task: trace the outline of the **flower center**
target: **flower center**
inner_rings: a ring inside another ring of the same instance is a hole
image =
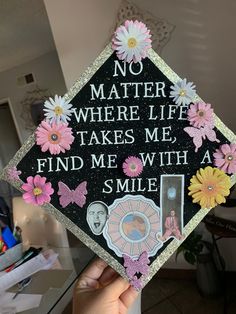
[[[179,94],[179,95],[183,97],[184,96],[186,96],[186,90],[180,89]]]
[[[60,140],[61,137],[59,133],[54,131],[55,132],[50,133],[48,137],[49,142],[52,144],[57,144],[61,141]]]
[[[41,189],[37,187],[33,189],[33,194],[36,196],[40,195],[41,193],[42,195],[42,189]]]
[[[225,158],[227,162],[228,160],[229,162],[233,160],[234,159],[233,155],[229,154],[227,154]]]
[[[133,48],[136,47],[137,43],[137,40],[134,38],[132,37],[128,39],[128,46],[129,48]]]
[[[134,170],[132,171],[136,170],[136,164],[132,163],[131,165],[130,163],[130,170]]]
[[[205,116],[205,112],[203,110],[199,110],[197,113],[199,117],[204,117]]]
[[[210,192],[211,191],[215,188],[211,185],[208,185],[207,188]]]
[[[63,112],[63,111],[62,107],[58,106],[57,105],[54,109],[55,114],[58,116],[62,114]]]
[[[58,135],[56,134],[52,134],[51,137],[52,142],[53,141],[57,141],[58,139]]]

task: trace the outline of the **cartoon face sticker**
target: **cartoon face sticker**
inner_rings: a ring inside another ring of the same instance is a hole
[[[106,204],[102,202],[98,201],[95,201],[88,206],[87,210],[87,214],[86,218],[91,231],[96,235],[100,235],[102,232],[106,222],[108,215],[108,209]]]

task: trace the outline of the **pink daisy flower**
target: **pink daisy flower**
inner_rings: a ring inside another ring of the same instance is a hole
[[[143,169],[143,164],[140,158],[132,156],[129,156],[125,161],[122,166],[124,173],[129,177],[136,177],[140,175],[142,173]]]
[[[25,192],[23,195],[23,199],[24,199],[26,203],[31,203],[35,205],[42,205],[46,203],[50,202],[51,198],[50,195],[53,194],[54,190],[51,186],[51,183],[49,182],[46,183],[46,177],[41,177],[40,175],[36,175],[35,177],[31,176],[27,177],[27,183],[22,184],[22,188]]]
[[[63,151],[64,154],[65,150],[70,150],[70,145],[72,144],[74,140],[74,136],[72,134],[72,129],[68,127],[68,124],[62,123],[57,124],[53,122],[51,126],[47,121],[42,121],[40,125],[38,127],[36,131],[36,141],[37,145],[40,145],[41,147],[42,152],[46,152],[48,149],[52,155],[56,155]]]
[[[225,172],[225,173],[230,174],[236,173],[236,144],[230,143],[232,144],[225,144],[221,145],[219,149],[217,149],[213,155],[215,159],[214,160],[214,165]]]
[[[151,48],[150,29],[149,31],[144,23],[138,21],[126,20],[124,24],[117,28],[117,29],[112,40],[112,47],[116,52],[118,59],[127,61],[129,63],[132,61],[137,62],[146,57],[148,49]]]
[[[211,107],[211,104],[206,103],[202,102],[198,102],[200,103],[195,103],[190,105],[190,108],[189,108],[187,113],[188,117],[187,117],[191,125],[197,128],[214,125],[213,110]]]
[[[16,166],[12,166],[14,167],[8,168],[7,173],[9,179],[14,180],[19,180],[19,176],[20,176],[22,172],[19,170],[17,170]]]

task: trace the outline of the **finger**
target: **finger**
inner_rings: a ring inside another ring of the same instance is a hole
[[[98,279],[99,279],[102,274],[104,270],[107,266],[107,263],[100,258],[97,257],[96,259],[89,264],[83,272],[82,275],[84,277],[86,277],[97,280]]]
[[[126,309],[127,307],[128,309],[135,300],[139,294],[140,292],[136,290],[131,286],[127,289],[127,290],[122,293],[120,297],[121,302],[125,305]]]
[[[99,283],[103,286],[105,286],[112,282],[113,280],[119,276],[115,270],[109,266],[104,270],[104,271],[99,280]]]
[[[120,276],[119,277],[114,280],[114,281],[104,288],[104,292],[108,294],[111,299],[116,300],[117,300],[124,291],[128,289],[130,285],[129,282]]]
[[[98,285],[98,280],[102,274],[104,270],[107,266],[106,262],[99,258],[96,258],[83,272],[78,279],[76,287],[79,288],[97,288],[99,284]]]

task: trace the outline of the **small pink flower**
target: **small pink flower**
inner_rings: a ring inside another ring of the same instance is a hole
[[[132,61],[137,62],[146,57],[148,49],[151,48],[150,29],[149,31],[144,23],[138,21],[126,20],[124,24],[117,28],[117,29],[112,40],[112,47],[116,52],[118,59],[127,61],[129,63]]]
[[[26,203],[31,203],[35,205],[42,205],[46,203],[50,202],[51,198],[50,195],[53,194],[54,190],[51,186],[50,182],[46,183],[46,177],[41,177],[40,175],[36,175],[35,177],[31,176],[27,177],[27,183],[22,184],[22,188],[25,192],[23,195],[23,199],[24,199]]]
[[[8,168],[7,173],[9,179],[14,180],[19,180],[19,176],[20,176],[22,172],[18,170],[17,170],[16,166],[12,166],[14,167]]]
[[[64,154],[65,150],[70,150],[70,145],[72,144],[74,140],[74,136],[72,134],[72,129],[68,127],[68,124],[62,123],[57,124],[53,122],[51,126],[47,121],[42,121],[40,125],[38,127],[36,131],[36,141],[37,145],[40,145],[41,147],[42,152],[46,152],[48,149],[52,155],[56,155],[63,151]]]
[[[225,144],[221,145],[219,149],[217,149],[213,155],[215,159],[214,160],[214,165],[223,171],[228,174],[231,174],[236,173],[236,144],[230,143],[232,144]]]
[[[123,168],[124,173],[129,177],[135,177],[139,176],[142,173],[143,169],[143,164],[140,158],[132,156],[129,156],[125,161],[122,166]]]
[[[206,103],[202,102],[197,103],[191,104],[189,109],[187,113],[190,124],[191,125],[197,128],[214,125],[213,110],[211,107],[211,104]]]

